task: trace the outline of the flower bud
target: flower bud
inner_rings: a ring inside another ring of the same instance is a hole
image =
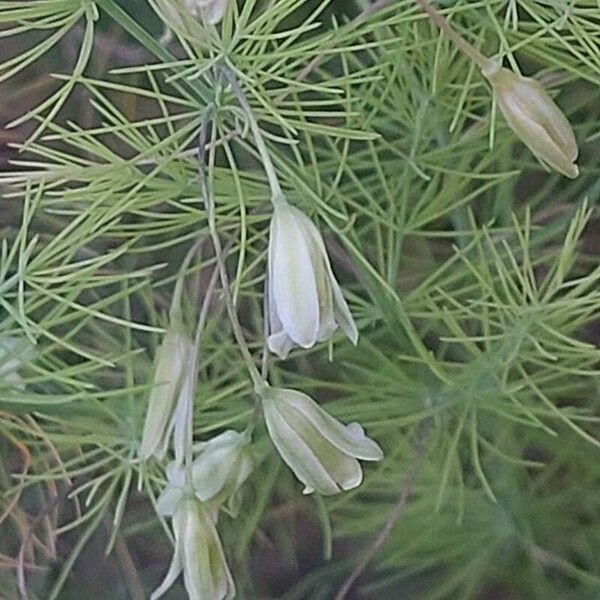
[[[159,459],[163,458],[166,452],[170,435],[174,425],[174,417],[181,395],[189,393],[186,378],[193,369],[192,358],[195,354],[192,340],[178,327],[170,326],[161,345],[158,349],[153,384],[144,426],[140,451],[141,460],[146,460],[153,456]]]
[[[284,358],[295,344],[308,349],[318,341],[323,341],[330,337],[339,325],[353,343],[357,342],[358,334],[354,320],[333,273],[322,237],[318,229],[304,213],[286,202],[276,203],[271,223],[268,262],[267,302],[269,329],[268,344],[271,351]]]
[[[183,572],[185,587],[190,600],[231,600],[235,595],[235,586],[225,558],[220,539],[216,527],[217,512],[196,498],[193,493],[185,488],[183,472],[179,467],[171,465],[171,473],[168,473],[169,481],[158,502],[157,507],[161,513],[172,517],[175,545],[173,559],[164,580],[151,596],[151,600],[157,600],[170,588],[181,572]]]
[[[362,482],[362,468],[357,459],[369,461],[377,461],[383,458],[382,450],[376,442],[366,436],[361,426],[355,422],[346,426],[332,417],[307,395],[295,390],[275,388],[266,386],[258,391],[261,396],[268,431],[273,442],[283,459],[301,482],[305,484],[304,494],[308,494],[316,491],[324,495],[330,495],[357,487]]]
[[[491,84],[496,101],[509,125],[540,161],[570,178],[578,177],[579,172],[575,161],[578,155],[578,148],[574,133],[568,121],[560,109],[540,83],[530,78],[523,77],[495,63],[481,71]]]
[[[253,462],[250,452],[247,436],[232,430],[228,430],[207,442],[201,444],[195,447],[200,449],[200,453],[193,463],[193,484],[196,495],[201,501],[213,503],[220,505],[228,501],[228,507],[231,513],[237,514],[239,505],[239,489],[253,470]]]

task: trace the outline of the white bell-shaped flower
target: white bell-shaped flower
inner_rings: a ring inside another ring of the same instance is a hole
[[[358,331],[345,299],[333,273],[322,237],[318,229],[303,212],[285,202],[275,204],[271,223],[268,253],[268,270],[267,293],[269,333],[268,340],[269,349],[284,359],[294,345],[306,348],[312,347],[316,342],[327,340],[339,326],[353,343],[357,343]]]
[[[161,514],[172,517],[175,546],[172,562],[164,580],[151,596],[151,600],[157,600],[167,592],[182,571],[189,600],[231,600],[235,595],[235,586],[227,563],[216,527],[218,510],[200,501],[191,489],[186,488],[184,470],[173,462],[167,469],[168,484],[157,501],[157,508]]]
[[[226,502],[229,512],[234,515],[238,513],[240,495],[239,490],[253,470],[253,460],[250,453],[248,436],[232,430],[228,430],[208,441],[194,446],[200,451],[193,463],[193,484],[196,495],[201,501],[213,503],[220,505]]]
[[[184,421],[187,406],[193,393],[194,382],[190,379],[195,376],[194,366],[195,352],[192,340],[183,330],[182,326],[170,326],[166,333],[163,343],[158,348],[152,389],[147,410],[140,451],[140,459],[146,460],[153,456],[161,460],[165,456],[170,436],[177,421]],[[178,435],[183,427],[176,427]]]
[[[316,491],[324,495],[330,495],[357,487],[362,481],[362,469],[358,459],[369,461],[377,461],[383,458],[383,452],[377,443],[366,436],[361,426],[357,423],[344,425],[331,416],[306,394],[290,389],[272,388],[265,384],[264,388],[257,390],[261,397],[267,427],[271,438],[282,458],[301,482],[305,484],[304,494],[308,494]]]

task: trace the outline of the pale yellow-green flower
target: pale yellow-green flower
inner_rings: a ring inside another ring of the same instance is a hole
[[[162,583],[151,595],[151,600],[157,600],[166,593],[182,572],[185,588],[190,600],[231,600],[235,595],[235,587],[216,527],[218,507],[207,504],[199,500],[193,488],[188,488],[185,483],[185,474],[181,467],[174,463],[167,468],[168,484],[158,500],[157,507],[161,514],[172,518],[175,546],[171,565]]]
[[[362,481],[362,469],[358,459],[368,461],[377,461],[383,458],[382,450],[376,442],[366,436],[362,427],[357,423],[344,425],[331,416],[312,399],[304,393],[289,389],[273,388],[265,384],[258,392],[261,397],[267,427],[271,438],[282,458],[301,482],[305,484],[304,494],[316,491],[324,495],[330,495],[357,487]]]
[[[152,388],[147,410],[139,454],[141,459],[146,460],[153,456],[161,460],[165,456],[171,434],[178,419],[183,421],[186,406],[192,399],[194,383],[191,379],[195,376],[194,365],[195,353],[192,340],[181,327],[171,325],[167,331],[163,343],[158,347]],[[177,434],[180,438],[183,426],[177,426]]]
[[[491,84],[495,98],[501,111],[509,125],[540,161],[570,178],[578,177],[579,171],[575,162],[578,155],[578,148],[575,136],[571,126],[564,114],[541,84],[533,79],[521,76],[494,63],[481,71]]]
[[[269,327],[268,345],[271,351],[284,358],[294,345],[309,349],[317,342],[327,340],[339,325],[353,343],[357,343],[358,331],[338,283],[333,273],[325,246],[319,230],[303,212],[283,201],[275,204],[271,223],[268,253],[267,316]]]
[[[250,453],[248,436],[232,430],[228,430],[208,441],[194,446],[200,452],[193,463],[192,471],[193,485],[197,497],[204,502],[220,505],[226,503],[230,514],[236,515],[239,509],[240,497],[239,490],[253,470],[253,460]]]

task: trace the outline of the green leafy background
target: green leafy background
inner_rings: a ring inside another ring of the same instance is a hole
[[[231,8],[217,35],[189,19],[189,32],[163,47],[155,2],[103,0],[0,1],[0,335],[35,343],[35,359],[22,367],[23,388],[0,388],[0,599],[17,600],[26,586],[30,598],[70,600],[85,597],[140,600],[158,584],[168,566],[173,546],[151,503],[164,481],[162,467],[136,462],[152,371],[178,269],[189,247],[200,238],[203,257],[188,270],[184,316],[192,324],[215,262],[197,184],[196,137],[205,103],[219,103],[217,163],[213,171],[219,228],[244,333],[258,361],[263,343],[262,296],[270,214],[267,183],[251,139],[234,109],[236,101],[214,76],[213,65],[224,59],[238,75],[263,130],[288,199],[318,222],[361,332],[357,348],[343,338],[270,364],[271,381],[308,392],[343,422],[358,420],[386,452],[383,462],[366,465],[362,487],[332,498],[307,497],[273,450],[262,424],[255,435],[256,470],[246,485],[240,518],[220,520],[220,530],[241,598],[331,599],[383,526],[406,484],[415,488],[390,536],[352,592],[355,599],[589,599],[600,597],[599,287],[600,11],[596,0],[462,0],[439,3],[456,28],[483,52],[541,80],[570,118],[580,146],[580,177],[572,181],[546,171],[506,126],[478,69],[437,32],[412,0],[399,0],[357,22],[367,1],[246,0]],[[242,431],[252,414],[252,389],[217,294],[202,341],[194,432],[199,441],[230,427]],[[186,598],[181,582],[167,598]],[[317,57],[317,64],[304,79],[298,74]]]

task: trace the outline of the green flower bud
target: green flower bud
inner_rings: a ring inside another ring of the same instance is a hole
[[[177,327],[171,326],[167,331],[162,345],[158,348],[153,382],[154,386],[151,392],[143,432],[141,446],[139,454],[143,461],[153,456],[161,460],[166,453],[169,439],[175,423],[174,419],[177,406],[185,403],[179,401],[182,395],[190,395],[188,376],[194,373],[192,359],[195,355],[193,343],[191,339]]]
[[[509,125],[539,160],[568,177],[573,178],[578,177],[579,171],[575,161],[578,155],[578,148],[574,133],[568,121],[560,109],[540,83],[530,78],[523,77],[497,64],[481,70],[491,85],[498,105]]]
[[[362,480],[362,469],[357,459],[369,461],[378,461],[384,456],[378,444],[366,436],[361,426],[355,422],[346,426],[332,417],[308,396],[295,390],[272,388],[266,385],[257,391],[261,396],[267,427],[272,440],[283,459],[301,482],[305,484],[304,494],[316,491],[324,495],[332,495],[358,486]]]
[[[213,503],[220,505],[228,501],[229,512],[236,516],[239,506],[239,490],[253,470],[253,461],[250,453],[248,436],[229,429],[209,441],[196,446],[200,453],[193,463],[193,485],[196,495],[201,501]]]

